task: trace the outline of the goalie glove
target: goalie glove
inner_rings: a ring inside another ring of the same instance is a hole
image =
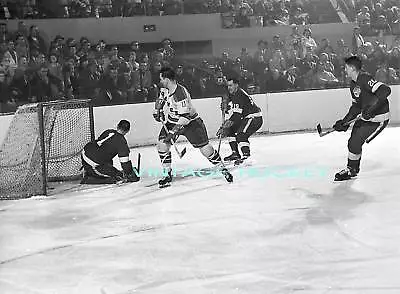
[[[229,132],[231,127],[233,126],[234,122],[228,119],[228,120],[225,121],[219,129],[216,134],[217,137],[219,137],[223,138],[227,136]]]
[[[179,135],[183,133],[184,127],[183,125],[178,124],[174,126],[172,130],[169,131],[165,139],[164,138],[164,142],[168,144],[172,144],[176,141],[179,136]]]
[[[133,168],[133,172],[130,174],[125,175],[125,177],[128,183],[129,182],[136,182],[140,180],[140,178],[138,174],[139,174],[136,168],[134,166]]]

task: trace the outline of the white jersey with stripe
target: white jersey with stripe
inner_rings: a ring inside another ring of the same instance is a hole
[[[164,107],[167,121],[174,124],[181,124],[185,125],[198,117],[198,114],[192,103],[190,94],[186,88],[182,84],[177,83],[177,87],[173,93],[169,93],[168,89],[163,88],[160,92],[160,99],[164,100],[166,106]]]

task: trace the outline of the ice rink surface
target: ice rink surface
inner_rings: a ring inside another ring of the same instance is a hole
[[[333,133],[322,138],[315,133],[287,134],[251,138],[252,165],[234,170],[234,183],[230,184],[217,175],[177,179],[170,188],[159,190],[156,186],[146,187],[149,183],[156,182],[157,178],[144,174],[142,182],[118,186],[77,188],[70,184],[55,187],[50,197],[0,202],[0,293],[5,294],[97,294],[278,294],[299,293],[322,294],[396,294],[400,292],[400,128],[388,128],[364,149],[360,175],[357,179],[339,183],[332,182],[334,174],[345,166],[347,158],[347,140],[350,133]],[[187,145],[188,152],[182,160],[173,153],[174,167],[181,170],[209,167],[210,163],[189,145],[180,144],[179,148]],[[138,151],[142,156],[142,171],[160,167],[156,148],[152,147],[132,149],[131,157],[135,159]],[[229,154],[228,142],[223,142],[221,152],[225,156]]]

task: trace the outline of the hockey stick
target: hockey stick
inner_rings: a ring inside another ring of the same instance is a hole
[[[327,135],[335,131],[335,129],[333,128],[331,128],[324,132],[323,133],[322,128],[320,124],[317,125],[317,130],[320,137],[326,136]],[[352,123],[356,121],[361,117],[359,116],[357,116],[357,117],[353,119],[345,124],[346,126],[351,124]]]
[[[140,171],[141,157],[141,153],[138,153],[137,166],[137,171],[140,176]]]
[[[175,150],[179,157],[180,158],[182,158],[186,153],[186,147],[184,147],[182,151],[179,151],[176,145],[175,146],[176,141],[172,141],[171,139],[172,146],[173,145]],[[162,120],[162,123],[163,127],[167,134],[169,133],[169,132],[164,122]]]
[[[219,135],[219,140],[217,152],[219,155],[222,139],[222,134]],[[223,110],[221,110],[221,117],[222,125],[224,124],[225,120],[225,115]]]
[[[383,123],[383,125],[370,137],[366,139],[366,143],[370,143],[373,139],[379,135],[388,124],[389,120],[385,120]]]

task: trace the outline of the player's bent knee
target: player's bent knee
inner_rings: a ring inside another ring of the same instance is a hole
[[[249,136],[244,133],[240,132],[242,133],[238,133],[236,137],[236,141],[239,142],[247,142],[249,137]]]
[[[352,153],[357,154],[361,153],[362,147],[362,142],[360,140],[354,139],[349,139],[348,144],[348,150]]]
[[[157,144],[157,150],[160,152],[168,152],[170,149],[171,145],[161,141],[160,140]]]
[[[212,155],[214,151],[214,149],[211,144],[208,144],[204,146],[200,148],[199,148],[201,153],[206,157],[208,157]]]

